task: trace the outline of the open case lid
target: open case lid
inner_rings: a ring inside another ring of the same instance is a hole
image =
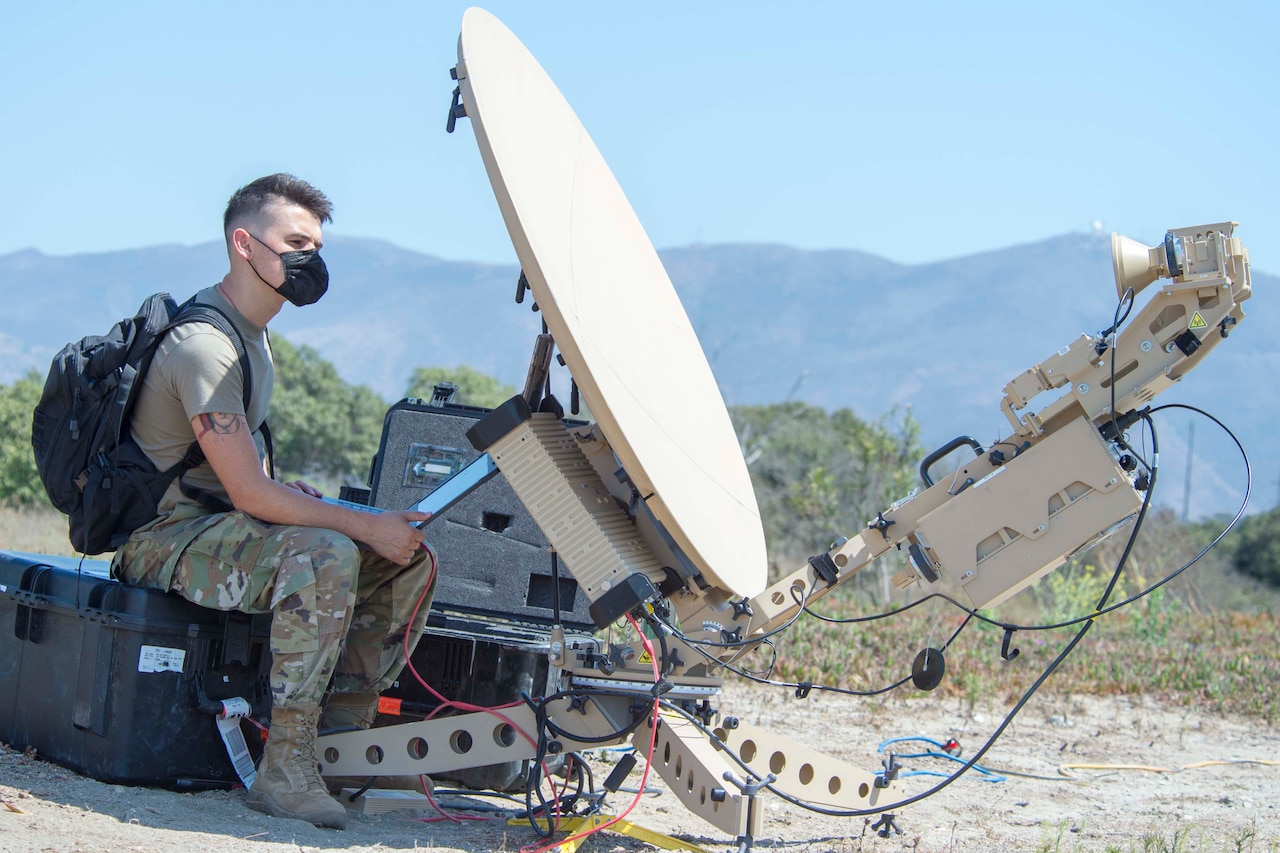
[[[756,595],[766,585],[767,555],[757,502],[730,417],[697,337],[656,252],[610,169],[562,94],[529,51],[495,16],[473,7],[464,14],[458,49],[458,76],[464,104],[511,239],[545,322],[594,417],[647,506],[708,580],[738,595]]]

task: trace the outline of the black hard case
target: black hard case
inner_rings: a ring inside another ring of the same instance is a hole
[[[531,625],[551,626],[555,619],[550,544],[500,473],[430,523],[426,528],[427,538],[440,556],[441,569],[434,597],[433,612],[460,616],[475,615]],[[442,479],[479,456],[464,434],[490,409],[453,404],[433,406],[415,398],[396,402],[386,413],[380,447],[370,475],[371,505],[385,509],[407,509],[433,490]],[[589,611],[590,602],[562,564],[559,574],[561,625],[587,633],[596,630]],[[414,475],[412,468],[425,461],[426,476]]]
[[[446,699],[487,707],[518,701],[522,695],[541,697],[554,692],[559,671],[551,668],[548,656],[550,636],[536,629],[471,622],[456,618],[444,619],[434,612],[426,633],[412,656],[415,671]],[[503,791],[523,790],[530,765],[527,759],[431,774],[433,779],[456,781],[470,788]],[[384,696],[399,699],[418,712],[435,708],[439,701],[417,681],[407,667]],[[402,717],[379,716],[376,725],[394,725],[416,716],[411,712]],[[560,766],[553,756],[553,766]]]
[[[238,781],[211,714],[195,708],[201,693],[211,700],[244,697],[260,715],[269,712],[270,617],[208,610],[166,593],[109,580],[106,562],[53,557],[0,552],[0,740],[22,750],[32,746],[41,757],[105,782],[191,789],[229,786]],[[181,651],[181,671],[155,671],[157,658],[174,667]]]

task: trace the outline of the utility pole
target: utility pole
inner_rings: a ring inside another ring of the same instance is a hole
[[[1194,438],[1194,421],[1188,424],[1187,454],[1183,504],[1181,520],[1184,524],[1188,520],[1192,481]]]

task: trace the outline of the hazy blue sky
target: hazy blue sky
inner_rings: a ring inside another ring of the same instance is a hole
[[[658,248],[700,242],[769,241],[809,248],[856,248],[908,263],[950,257],[1090,228],[1093,222],[1152,243],[1168,228],[1234,218],[1259,270],[1280,271],[1280,172],[1275,155],[1280,96],[1276,3],[1139,3],[1106,2],[976,4],[695,2],[645,4],[494,2],[489,5],[545,65],[598,143]],[[119,2],[7,3],[0,39],[0,254],[31,246],[53,255],[216,239],[224,200],[236,186],[270,171],[290,170],[326,189],[337,205],[332,233],[375,237],[446,258],[508,262],[514,258],[466,122],[453,137],[443,132],[463,3]]]

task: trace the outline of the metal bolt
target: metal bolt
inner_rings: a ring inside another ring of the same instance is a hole
[[[1153,343],[1149,340],[1144,340],[1140,342],[1139,348],[1143,352],[1150,352],[1153,348]]]
[[[1164,351],[1167,353],[1171,353],[1176,349],[1176,345],[1172,340],[1164,346]]]
[[[974,574],[973,570],[969,570],[964,573],[963,577],[965,578],[969,578],[973,576]]]
[[[1046,527],[1046,526],[1042,524],[1037,526],[1036,530],[1038,531],[1036,532],[1041,532],[1045,531]]]
[[[1078,384],[1076,389],[1078,394],[1085,395],[1089,393],[1090,387],[1088,383],[1083,382]]]

